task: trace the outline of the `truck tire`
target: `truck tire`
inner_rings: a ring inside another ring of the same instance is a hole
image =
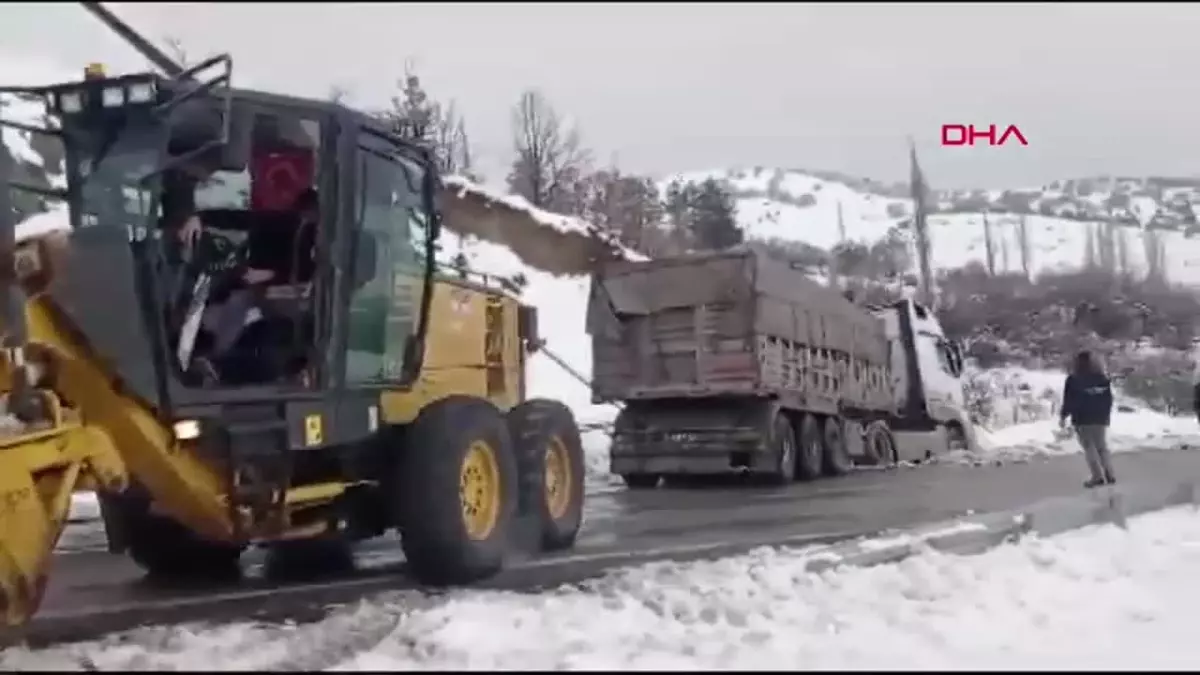
[[[661,478],[660,474],[646,473],[628,473],[621,475],[622,480],[629,489],[634,490],[644,490],[656,488]]]
[[[781,411],[775,413],[772,420],[768,442],[768,446],[775,460],[774,471],[770,474],[771,482],[777,485],[788,485],[794,481],[797,471],[798,454],[796,433],[786,413]]]
[[[874,466],[895,464],[897,458],[895,442],[891,431],[886,423],[882,421],[876,421],[869,424],[865,430],[863,447],[864,453],[864,462],[868,465]]]
[[[796,476],[802,480],[813,480],[821,476],[824,459],[824,443],[821,425],[817,417],[811,414],[804,414],[802,420],[797,439],[798,450],[796,464]]]
[[[522,515],[533,514],[539,526],[540,546],[543,551],[563,550],[574,544],[581,526],[584,502],[585,459],[579,429],[571,410],[557,400],[533,399],[520,404],[507,413],[508,428],[515,447],[520,485],[519,494],[519,511]]]
[[[239,560],[244,547],[239,545],[206,541],[198,537],[181,524],[169,518],[152,514],[137,507],[122,505],[123,517],[127,518],[124,542],[130,558],[152,579],[162,581],[223,581],[236,579],[240,574]]]
[[[425,585],[449,585],[466,584],[493,576],[502,569],[517,508],[518,496],[518,472],[515,454],[504,415],[487,400],[469,396],[450,396],[426,406],[403,434],[404,447],[394,449],[399,453],[392,489],[392,521],[400,528],[402,549],[414,580]]]
[[[952,422],[944,425],[944,431],[946,439],[947,452],[962,451],[967,451],[969,447],[965,431],[958,423]]]
[[[838,416],[830,416],[824,419],[823,428],[823,467],[825,476],[842,476],[853,470],[853,464],[846,441],[843,420]]]

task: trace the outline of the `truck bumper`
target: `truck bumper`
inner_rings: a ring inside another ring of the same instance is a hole
[[[619,432],[614,435],[610,455],[610,472],[616,474],[720,474],[735,471],[770,471],[773,466],[773,458],[767,451],[766,440],[760,430],[747,428],[721,429],[698,429],[644,430]]]

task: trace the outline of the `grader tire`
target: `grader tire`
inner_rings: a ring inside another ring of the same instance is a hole
[[[132,513],[127,512],[129,521],[126,537],[127,552],[130,558],[147,573],[148,578],[160,581],[187,582],[201,581],[212,582],[236,579],[240,574],[239,562],[243,547],[238,545],[205,541],[196,536],[184,526],[171,519],[144,512]]]
[[[393,520],[400,528],[402,547],[412,576],[421,584],[438,586],[467,584],[493,576],[502,569],[517,508],[518,493],[517,466],[512,442],[503,414],[486,400],[468,396],[451,396],[427,406],[403,435],[405,443],[396,466]]]
[[[571,410],[557,400],[535,399],[523,402],[507,414],[508,425],[516,452],[520,486],[520,513],[535,514],[540,530],[540,544],[543,551],[564,550],[574,545],[582,523],[584,501],[585,459],[579,430]]]

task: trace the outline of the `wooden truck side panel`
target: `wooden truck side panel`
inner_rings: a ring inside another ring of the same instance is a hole
[[[878,318],[787,265],[750,249],[643,262],[616,262],[607,266],[593,279],[588,318],[593,344],[593,394],[598,401],[750,395],[779,397],[789,407],[835,413],[839,409],[887,410],[892,404],[888,342]]]

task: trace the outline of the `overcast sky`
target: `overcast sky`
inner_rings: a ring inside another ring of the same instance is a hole
[[[382,105],[411,57],[434,97],[455,99],[466,114],[474,146],[496,164],[510,153],[509,109],[523,87],[539,87],[560,111],[575,116],[596,156],[629,170],[656,173],[730,166],[813,167],[887,180],[907,179],[906,134],[916,136],[926,174],[934,186],[1020,186],[1089,173],[1200,175],[1200,79],[1200,4],[1137,3],[1121,4],[694,4],[365,4],[344,2],[304,4],[109,3],[122,16],[155,40],[174,36],[199,57],[225,49],[235,56],[235,80],[272,90],[323,96],[334,83],[349,88],[359,104]],[[84,10],[71,3],[40,5],[0,4],[0,53],[39,54],[74,69],[96,59],[120,69],[144,63]],[[942,123],[1018,124],[1030,146],[938,148]]]

